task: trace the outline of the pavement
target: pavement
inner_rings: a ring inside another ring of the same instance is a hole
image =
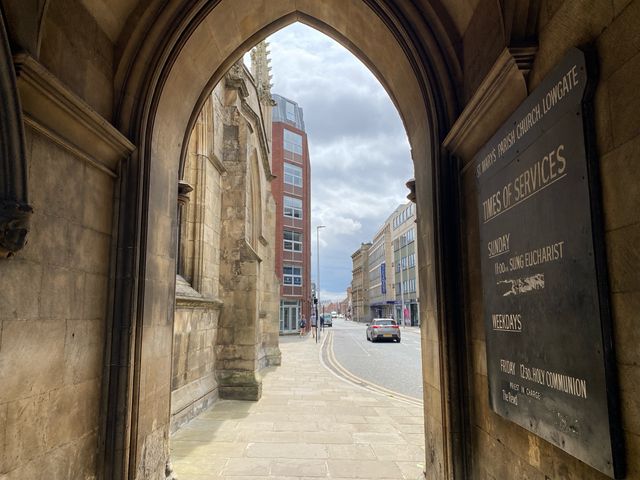
[[[281,338],[282,366],[263,369],[263,397],[257,402],[221,400],[183,427],[171,437],[171,457],[177,480],[230,479],[238,480],[293,479],[422,479],[425,459],[422,407],[388,393],[379,393],[347,381],[325,367],[320,353],[322,346],[309,336]],[[322,342],[332,336],[324,334]]]

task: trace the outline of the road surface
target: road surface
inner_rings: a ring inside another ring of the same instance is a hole
[[[378,388],[381,393],[397,393],[399,398],[422,402],[422,386],[421,351],[419,331],[415,328],[402,329],[402,343],[380,342],[373,343],[366,340],[366,325],[334,318],[334,327],[325,328],[323,356],[327,365],[339,375],[353,382]]]

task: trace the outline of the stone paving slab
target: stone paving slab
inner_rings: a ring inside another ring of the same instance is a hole
[[[271,479],[290,480],[330,479],[339,480],[367,479],[394,480],[422,480],[425,457],[422,410],[393,398],[377,394],[345,382],[322,366],[319,355],[320,346],[309,336],[281,343],[282,366],[263,370],[263,397],[257,402],[221,400],[175,433],[171,439],[171,456],[176,477],[180,480],[207,480],[222,479],[245,480]]]

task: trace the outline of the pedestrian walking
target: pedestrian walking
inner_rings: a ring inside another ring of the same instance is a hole
[[[316,336],[317,324],[317,320],[316,316],[312,314],[311,319],[311,323],[312,335],[314,339]]]
[[[304,315],[303,315],[299,323],[299,327],[300,333],[299,331],[300,336],[304,336],[306,332],[306,320]]]

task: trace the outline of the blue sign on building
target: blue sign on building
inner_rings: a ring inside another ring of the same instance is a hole
[[[380,270],[381,284],[381,292],[382,294],[386,294],[386,264],[382,263],[380,267],[381,271]]]

